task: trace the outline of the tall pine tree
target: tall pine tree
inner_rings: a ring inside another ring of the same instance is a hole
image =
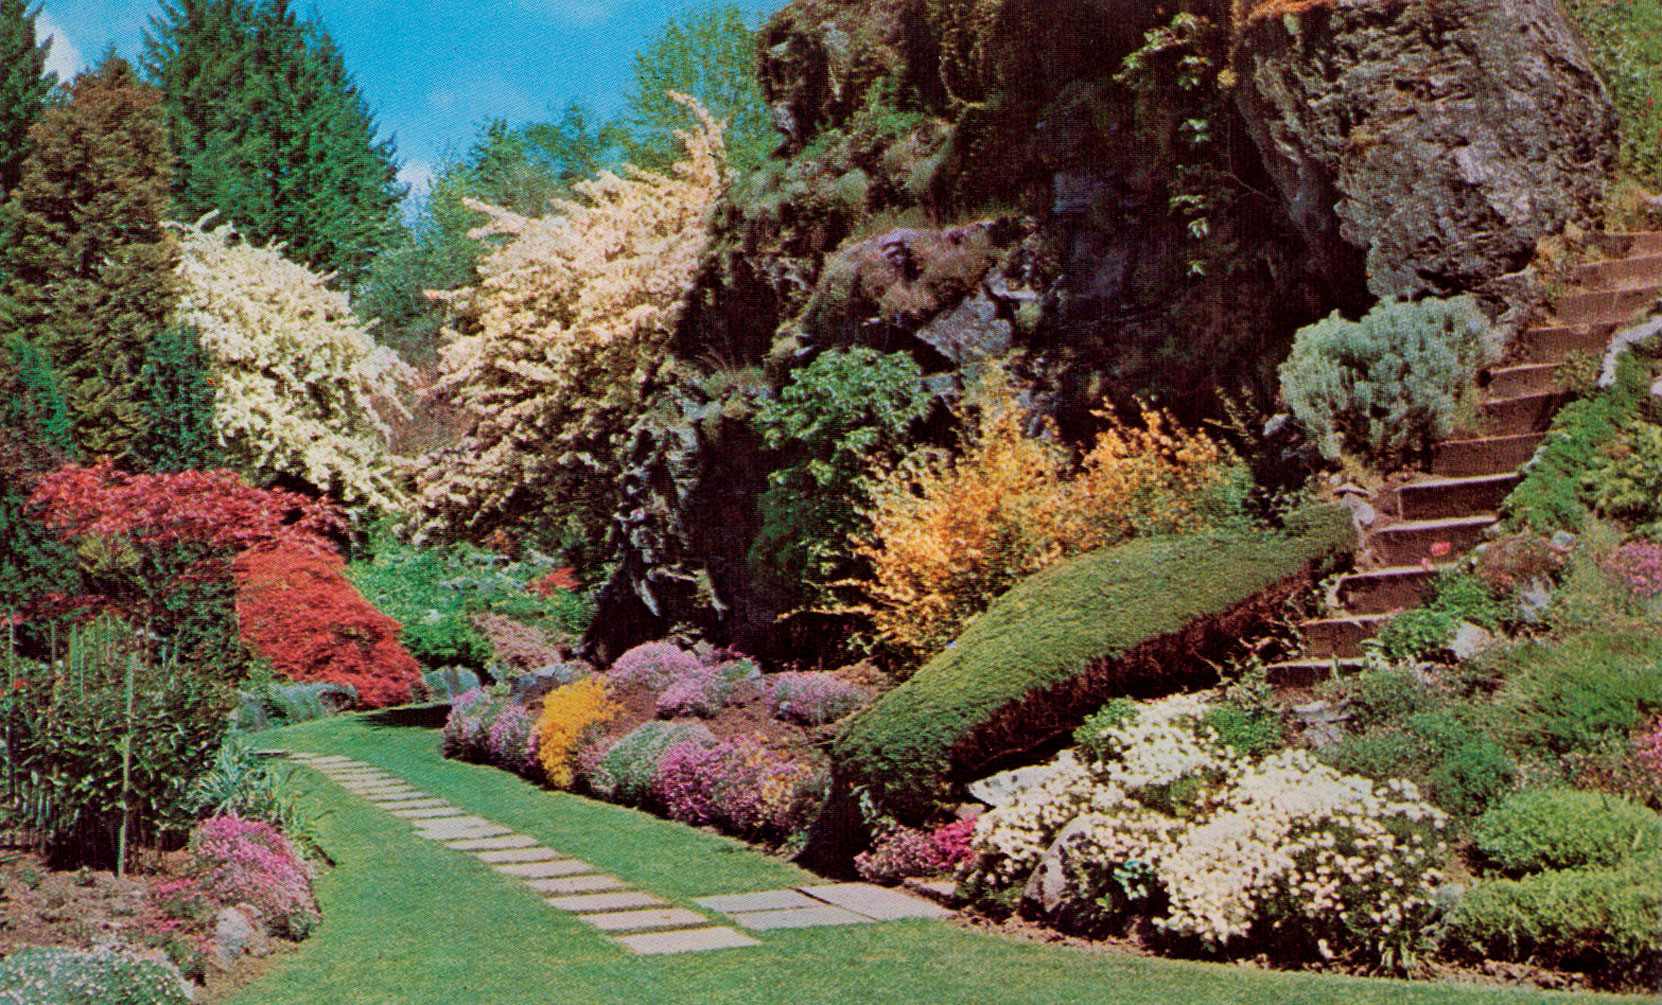
[[[18,185],[0,211],[0,225],[12,238],[0,251],[0,266],[14,326],[44,352],[56,372],[68,410],[75,444],[89,455],[121,455],[145,424],[140,373],[152,338],[161,331],[175,299],[177,244],[162,228],[171,174],[171,152],[158,92],[138,80],[129,65],[111,52],[98,67],[75,78],[68,103],[47,110],[29,132],[30,148]]]
[[[322,271],[338,273],[343,286],[358,285],[376,254],[401,236],[396,207],[402,197],[392,141],[377,141],[375,123],[338,50],[320,22],[301,22],[282,0],[169,0],[147,36],[145,70],[163,93],[180,154],[180,173],[174,188],[177,215],[188,220],[216,209],[250,241],[283,241],[290,256]]]
[[[45,71],[47,44],[37,43],[35,26],[39,11],[28,11],[23,0],[0,0],[0,199],[16,185],[27,148],[27,131],[41,114],[48,94],[56,83],[56,75]]]

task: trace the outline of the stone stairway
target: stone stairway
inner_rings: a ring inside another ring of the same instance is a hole
[[[1521,332],[1506,361],[1479,374],[1478,434],[1459,436],[1433,444],[1430,471],[1374,496],[1370,503],[1376,518],[1363,534],[1357,570],[1339,580],[1332,595],[1334,613],[1299,624],[1305,650],[1295,659],[1269,666],[1269,681],[1279,686],[1302,686],[1330,676],[1336,660],[1341,667],[1361,664],[1361,645],[1397,613],[1426,601],[1440,571],[1461,560],[1497,521],[1500,504],[1521,480],[1521,467],[1532,458],[1555,414],[1571,395],[1557,380],[1558,367],[1574,352],[1602,355],[1614,334],[1662,296],[1662,232],[1601,234],[1595,239],[1608,259],[1580,266],[1575,273],[1576,291],[1554,299],[1551,321]]]

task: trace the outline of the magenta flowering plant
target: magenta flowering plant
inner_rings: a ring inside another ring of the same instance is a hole
[[[805,825],[824,794],[826,780],[824,771],[802,760],[770,750],[759,739],[741,737],[710,743],[682,742],[664,751],[653,779],[650,800],[671,818],[697,824],[710,823],[731,834],[762,839],[783,837]]]
[[[810,726],[816,726],[837,720],[857,710],[870,700],[865,690],[831,674],[822,672],[778,674],[769,682],[769,704],[776,717]]]
[[[193,831],[189,843],[188,884],[171,891],[174,895],[219,907],[248,903],[260,910],[277,928],[302,939],[320,918],[312,893],[310,872],[286,837],[265,822],[240,819],[235,813],[208,818]]]
[[[695,741],[685,741],[672,746],[660,759],[652,785],[651,798],[670,818],[695,825],[711,823],[721,816],[715,800],[716,792],[715,780],[721,776],[720,760],[728,753],[720,747],[712,748]]]
[[[508,703],[490,724],[486,732],[486,757],[489,762],[515,773],[526,774],[534,763],[535,719],[524,705]]]
[[[692,715],[704,718],[713,717],[723,708],[733,689],[733,684],[722,675],[718,668],[710,667],[683,674],[670,683],[657,698],[657,711],[660,717]]]
[[[606,676],[609,685],[616,690],[644,687],[654,692],[661,691],[679,678],[706,669],[698,657],[669,642],[652,642],[637,646],[623,653],[612,665]]]
[[[1662,545],[1648,540],[1634,540],[1621,545],[1603,564],[1605,571],[1620,585],[1635,597],[1650,598],[1662,595]]]
[[[898,825],[878,839],[871,850],[856,855],[854,861],[856,870],[861,877],[871,882],[891,884],[908,877],[933,875],[947,870],[947,865],[930,832]]]
[[[959,864],[968,860],[972,854],[971,845],[979,815],[974,814],[940,826],[931,833],[930,840],[946,868],[956,868]]]

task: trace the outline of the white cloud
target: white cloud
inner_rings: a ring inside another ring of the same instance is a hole
[[[426,160],[413,160],[406,162],[400,169],[396,180],[410,187],[410,197],[418,199],[425,198],[431,188],[434,172],[432,166]]]
[[[59,80],[67,83],[87,65],[80,52],[46,12],[42,12],[36,22],[36,38],[44,41],[50,36],[51,41],[46,62],[46,69],[57,74]]]

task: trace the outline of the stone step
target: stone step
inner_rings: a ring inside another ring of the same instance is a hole
[[[1556,411],[1573,396],[1563,391],[1547,392],[1481,401],[1478,406],[1479,419],[1485,430],[1492,436],[1507,436],[1546,431]]]
[[[1551,326],[1532,329],[1519,336],[1513,353],[1521,363],[1547,364],[1561,363],[1572,353],[1578,352],[1599,355],[1607,348],[1610,338],[1618,328],[1619,324],[1600,324],[1596,325]]]
[[[1510,472],[1466,477],[1429,479],[1402,486],[1396,493],[1399,517],[1406,520],[1429,520],[1496,512],[1501,504],[1521,480],[1521,474]]]
[[[1592,235],[1593,242],[1606,254],[1614,256],[1644,256],[1662,254],[1662,232],[1644,231],[1642,232],[1605,232]]]
[[[1623,323],[1632,319],[1635,314],[1651,305],[1662,290],[1662,286],[1654,283],[1634,288],[1576,293],[1557,298],[1551,310],[1560,323],[1567,326],[1603,323]]]
[[[1373,614],[1315,619],[1300,623],[1297,627],[1305,645],[1299,661],[1327,660],[1336,655],[1342,658],[1361,657],[1360,643],[1372,637],[1393,615]]]
[[[1620,258],[1581,265],[1575,270],[1575,281],[1589,290],[1606,290],[1638,287],[1662,283],[1662,254]]]
[[[1545,437],[1543,431],[1517,435],[1441,441],[1433,445],[1432,470],[1434,474],[1455,478],[1498,474],[1514,472],[1531,458]]]
[[[1331,658],[1319,660],[1295,660],[1271,664],[1265,667],[1267,684],[1277,687],[1308,687],[1362,668],[1366,662],[1359,658]]]
[[[1441,567],[1413,565],[1385,568],[1346,575],[1340,579],[1337,589],[1339,602],[1347,612],[1354,614],[1376,614],[1389,613],[1420,605],[1430,598]]]
[[[1452,561],[1482,542],[1485,530],[1497,522],[1493,514],[1429,520],[1408,520],[1376,531],[1371,537],[1371,544],[1381,559],[1395,566],[1409,565],[1424,559],[1442,562]]]
[[[1535,363],[1502,367],[1486,370],[1479,374],[1478,386],[1488,394],[1498,398],[1553,391],[1560,388],[1558,377],[1559,363]]]

